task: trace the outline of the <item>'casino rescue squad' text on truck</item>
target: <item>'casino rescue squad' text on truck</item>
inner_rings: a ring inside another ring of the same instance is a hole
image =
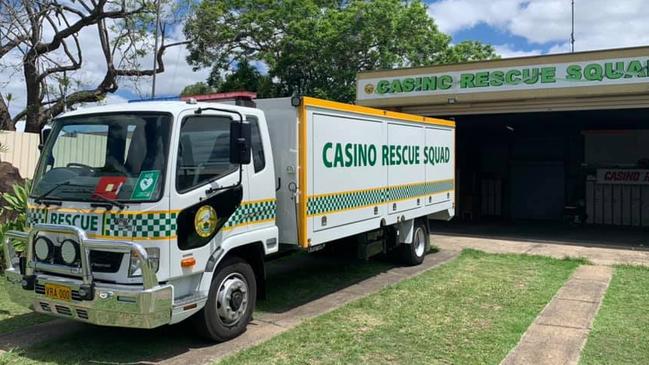
[[[201,334],[220,342],[245,332],[257,299],[265,293],[265,258],[281,249],[299,248],[311,252],[330,242],[348,237],[356,238],[359,256],[366,258],[381,253],[399,255],[409,266],[421,263],[428,247],[427,218],[446,220],[454,215],[455,122],[362,107],[306,97],[289,98],[257,100],[254,108],[223,103],[171,102],[149,102],[102,106],[71,111],[54,120],[50,129],[43,133],[40,157],[28,205],[29,232],[8,232],[7,242],[24,241],[26,251],[16,254],[12,244],[5,245],[7,289],[12,299],[39,312],[100,325],[151,328],[192,318]]]

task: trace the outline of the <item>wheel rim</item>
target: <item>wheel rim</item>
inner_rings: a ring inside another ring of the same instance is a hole
[[[415,232],[413,239],[413,243],[415,251],[416,257],[420,257],[424,255],[426,241],[425,240],[425,233],[423,229],[419,227],[418,227]]]
[[[248,304],[248,286],[246,281],[240,273],[231,273],[220,283],[217,295],[216,309],[221,321],[227,326],[232,326],[238,323],[243,317],[246,312]]]

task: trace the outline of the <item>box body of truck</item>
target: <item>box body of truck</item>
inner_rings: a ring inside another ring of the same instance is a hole
[[[277,195],[277,223],[281,243],[298,245],[303,248],[312,248],[331,241],[417,218],[435,214],[442,219],[449,219],[454,216],[455,198],[455,122],[368,108],[306,97],[298,100],[289,98],[258,100],[257,105],[265,114],[274,151],[275,173],[279,180]]]
[[[256,298],[264,293],[265,274],[264,259],[284,248],[313,251],[342,238],[357,237],[364,258],[380,253],[400,252],[408,265],[421,263],[428,243],[426,218],[449,219],[454,215],[455,126],[453,122],[303,97],[257,100],[257,108],[215,103],[157,102],[105,106],[71,111],[53,121],[51,136],[43,135],[43,148],[28,205],[29,232],[8,232],[5,237],[6,287],[12,299],[39,312],[99,325],[151,328],[192,318],[201,334],[221,342],[241,334],[252,316]],[[26,250],[20,255],[13,249],[13,241],[23,241]]]

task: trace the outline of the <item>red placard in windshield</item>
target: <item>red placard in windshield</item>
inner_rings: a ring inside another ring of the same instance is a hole
[[[125,176],[105,176],[100,178],[95,188],[94,196],[100,196],[104,198],[112,200],[116,200],[122,187],[126,181],[127,177]]]

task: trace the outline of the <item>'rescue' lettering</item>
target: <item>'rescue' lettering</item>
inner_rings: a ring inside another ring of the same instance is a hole
[[[98,231],[99,227],[99,217],[95,215],[76,214],[72,214],[51,212],[49,215],[49,219],[51,224],[55,224],[68,225],[78,227],[84,230],[94,232]]]
[[[323,145],[322,152],[322,163],[327,168],[358,167],[374,166],[378,163],[384,166],[429,164],[432,165],[449,163],[451,160],[451,148],[444,146],[426,146],[422,147],[418,145],[382,145],[380,148],[372,144],[339,143],[328,142]],[[381,154],[381,158],[379,161],[377,154],[380,149]]]

